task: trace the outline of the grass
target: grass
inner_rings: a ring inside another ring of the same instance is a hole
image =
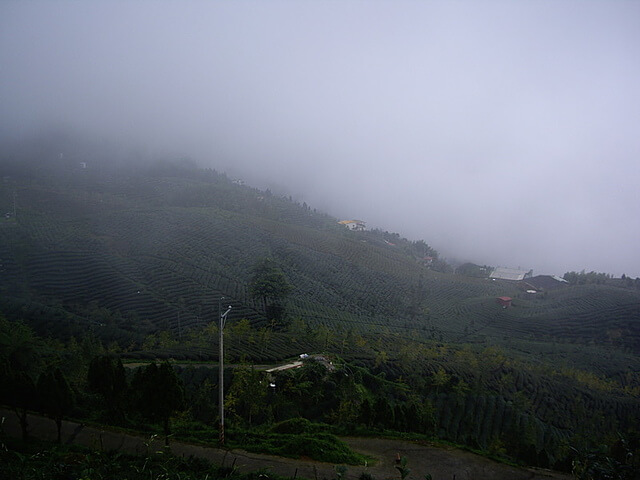
[[[9,437],[0,437],[0,455],[1,473],[12,479],[43,479],[72,478],[97,480],[112,478],[126,478],[130,480],[144,480],[176,479],[180,480],[230,478],[241,480],[251,480],[255,478],[265,478],[264,474],[239,475],[233,468],[214,465],[202,459],[177,457],[162,451],[150,451],[144,456],[126,454],[118,452],[96,451],[76,445],[64,445],[32,439],[26,442]],[[268,454],[298,459],[305,458],[337,465],[360,465],[371,464],[371,458],[354,452],[342,441],[334,435],[321,431],[329,429],[327,425],[311,423],[302,419],[279,424],[274,429],[228,429],[225,448],[242,449],[253,453]],[[196,422],[176,422],[172,439],[217,447],[218,430]],[[107,427],[111,429],[131,434],[141,433],[131,429]],[[300,427],[301,433],[282,433]],[[267,478],[276,478],[270,473]]]
[[[133,455],[116,452],[100,452],[73,445],[62,445],[34,440],[27,443],[8,438],[0,440],[0,455],[1,473],[3,477],[18,480],[41,480],[74,478],[81,479],[102,480],[118,478],[125,478],[129,480],[174,480],[232,479],[236,480],[277,479],[276,475],[259,473],[241,474],[235,469],[212,464],[206,460],[194,457],[185,458],[172,455],[165,452],[151,452],[145,455]]]
[[[327,425],[312,423],[302,419],[294,419],[266,428],[261,427],[252,429],[228,428],[225,433],[225,448],[238,448],[254,453],[267,454],[292,458],[309,458],[317,461],[336,464],[363,465],[372,459],[352,451],[347,445],[336,436],[327,431],[331,428]],[[218,446],[218,429],[197,422],[176,422],[173,429],[175,439],[212,446]]]
[[[275,455],[293,458],[307,458],[333,464],[364,465],[371,460],[367,457],[354,452],[343,442],[335,436],[328,433],[304,434],[286,434],[247,432],[238,431],[229,436],[228,445],[234,448],[241,448],[250,452]]]

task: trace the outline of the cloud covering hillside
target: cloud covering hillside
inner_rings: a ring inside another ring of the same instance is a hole
[[[555,274],[584,269],[640,276],[640,204],[637,200],[640,144],[640,63],[638,59],[640,5],[633,2],[285,2],[5,2],[0,5],[1,136],[18,137],[49,126],[69,127],[141,145],[143,149],[190,156],[259,186],[282,190],[336,216],[351,216],[412,238],[425,238],[444,254],[481,263],[527,268]]]

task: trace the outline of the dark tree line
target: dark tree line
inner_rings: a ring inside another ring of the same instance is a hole
[[[44,370],[40,368],[40,360],[38,340],[27,326],[18,322],[10,322],[0,315],[0,386],[0,400],[14,410],[19,419],[23,438],[28,438],[28,411],[36,409],[55,420],[58,431],[59,440],[62,420],[71,410],[74,404],[74,394],[65,376],[60,369],[52,365],[47,366]]]
[[[159,365],[152,363],[143,368],[137,369],[129,386],[123,366],[119,358],[111,358],[107,356],[100,356],[93,359],[89,368],[87,382],[90,391],[100,396],[104,401],[106,415],[112,421],[124,422],[127,414],[139,415],[145,420],[162,425],[165,437],[165,444],[168,445],[171,431],[170,426],[170,417],[177,411],[184,407],[184,391],[182,383],[169,363],[164,362]]]
[[[58,441],[61,441],[62,421],[74,412],[82,415],[87,406],[90,412],[102,411],[101,418],[109,423],[127,424],[127,417],[139,418],[162,425],[167,443],[170,433],[170,417],[184,406],[183,387],[173,368],[166,362],[159,365],[153,364],[137,370],[130,384],[120,359],[104,355],[95,356],[89,363],[88,370],[83,370],[81,365],[75,365],[75,370],[67,368],[63,371],[61,367],[64,363],[59,356],[42,353],[48,349],[23,323],[10,322],[0,316],[0,402],[10,407],[19,419],[23,439],[27,439],[29,434],[28,413],[33,411],[42,413],[55,421]],[[100,401],[87,404],[91,396],[98,397]],[[77,378],[77,373],[85,371],[86,378]],[[76,382],[72,384],[69,380],[69,375],[74,375]]]
[[[0,401],[14,410],[20,422],[23,440],[28,439],[28,411],[34,411],[41,412],[55,421],[57,429],[57,438],[59,443],[61,439],[61,433],[62,421],[72,410],[75,404],[75,396],[65,376],[58,367],[49,367],[40,374],[36,383],[28,372],[4,368],[0,380],[3,386],[0,396]]]
[[[583,270],[579,272],[573,271],[566,272],[563,277],[569,284],[576,285],[586,285],[591,284],[619,286],[617,287],[635,288],[640,289],[640,276],[634,279],[624,274],[622,274],[621,278],[615,278],[610,274],[592,271],[588,272]]]

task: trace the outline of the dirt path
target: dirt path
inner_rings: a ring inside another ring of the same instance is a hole
[[[170,362],[171,366],[176,366],[184,368],[192,367],[197,368],[201,368],[218,369],[219,365],[218,363],[208,362],[199,363],[187,362],[183,363],[179,362]],[[123,367],[131,369],[142,367],[145,367],[152,363],[158,363],[159,359],[155,361],[144,361],[123,363]],[[266,370],[278,365],[250,365],[257,370]],[[242,364],[225,364],[225,368],[236,368],[247,365]]]
[[[434,480],[523,480],[532,479],[537,480],[548,479],[569,480],[570,476],[542,469],[528,469],[511,467],[459,449],[427,446],[404,441],[373,438],[358,438],[351,437],[342,439],[354,450],[379,459],[375,465],[367,469],[376,479],[399,478],[398,472],[395,468],[394,458],[399,454],[408,458],[407,466],[411,469],[410,479],[423,479],[425,474],[430,473]]]
[[[377,459],[374,465],[364,466],[349,466],[347,476],[349,480],[356,480],[365,470],[378,480],[399,478],[394,461],[397,454],[408,457],[408,467],[412,469],[409,479],[422,479],[426,473],[431,473],[434,480],[534,480],[553,479],[570,480],[568,476],[544,470],[522,469],[507,466],[470,453],[451,448],[447,449],[419,445],[408,442],[380,439],[348,437],[343,439],[355,450]],[[301,477],[312,480],[335,479],[335,465],[303,459],[295,459],[250,453],[239,449],[229,451],[217,448],[205,447],[174,441],[171,445],[172,452],[177,455],[203,457],[216,464],[233,465],[243,472],[263,470],[287,477]],[[137,454],[144,454],[162,449],[162,439],[151,442],[148,437],[125,434],[72,422],[63,422],[62,441],[66,443],[75,443],[99,450],[116,450]],[[53,420],[31,414],[29,418],[30,435],[45,440],[55,441],[57,433]],[[4,418],[3,430],[7,435],[20,436],[20,428],[15,413],[0,408],[0,417]]]

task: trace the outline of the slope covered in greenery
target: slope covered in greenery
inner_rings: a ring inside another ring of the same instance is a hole
[[[313,350],[341,356],[348,364],[343,372],[356,372],[356,381],[345,386],[342,399],[335,397],[342,379],[324,379],[327,396],[325,410],[315,405],[308,419],[427,433],[498,453],[507,450],[510,455],[544,466],[565,460],[569,438],[586,439],[591,428],[610,441],[618,431],[637,431],[640,402],[640,294],[635,283],[621,285],[575,284],[533,295],[512,283],[454,273],[428,244],[383,231],[353,232],[338,224],[338,220],[286,197],[242,185],[215,171],[200,169],[190,161],[164,162],[133,161],[126,155],[103,158],[89,150],[61,158],[52,148],[5,153],[1,163],[0,206],[8,213],[0,219],[0,308],[7,319],[27,321],[38,333],[68,342],[70,338],[96,337],[124,357],[217,360],[216,323],[220,305],[233,307],[229,320],[227,349],[230,359],[272,363]],[[252,296],[249,286],[255,266],[264,258],[271,258],[293,287],[282,318],[271,317],[263,299]],[[503,308],[495,300],[502,295],[513,298],[511,308]],[[204,377],[193,383],[194,393],[201,390]]]
[[[2,288],[13,298],[62,309],[85,319],[116,324],[120,328],[148,333],[160,328],[176,331],[205,324],[215,317],[220,296],[233,305],[235,318],[248,318],[255,324],[264,323],[264,306],[249,295],[247,287],[253,265],[262,257],[273,257],[294,287],[287,311],[313,325],[342,326],[358,330],[384,327],[394,332],[417,331],[423,337],[454,341],[475,341],[498,336],[520,339],[543,337],[554,340],[615,344],[638,351],[640,330],[637,322],[640,297],[637,290],[591,285],[569,287],[533,297],[517,290],[512,284],[438,272],[421,264],[423,242],[410,242],[388,232],[351,232],[337,224],[337,220],[280,196],[232,183],[226,176],[187,164],[112,169],[89,164],[87,168],[55,160],[40,176],[4,175],[1,198],[8,212],[15,197],[16,217],[3,218],[0,227],[0,257],[3,261]],[[493,300],[500,295],[514,296],[514,307],[503,311]],[[95,316],[101,309],[112,322],[104,322]]]

